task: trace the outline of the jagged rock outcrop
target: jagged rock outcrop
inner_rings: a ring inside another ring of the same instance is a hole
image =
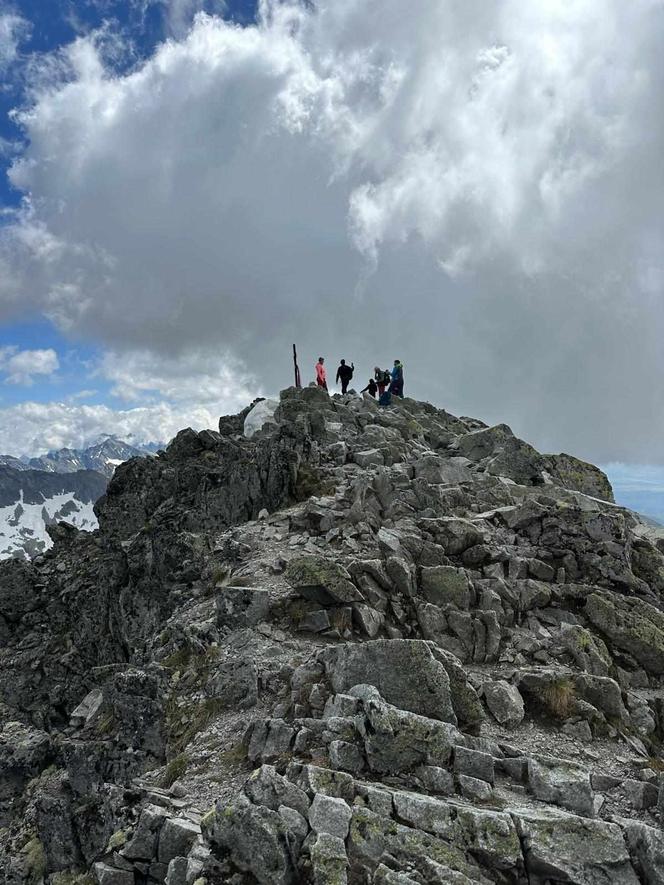
[[[97,881],[100,885],[300,883],[480,883],[616,885],[664,881],[664,790],[659,789],[664,722],[664,555],[634,515],[613,504],[609,482],[599,470],[567,455],[542,456],[503,425],[491,427],[406,398],[383,410],[372,399],[288,388],[276,402],[220,419],[219,431],[182,431],[163,454],[122,464],[97,507],[100,531],[88,536],[62,524],[51,529],[55,547],[30,563],[6,562],[0,568],[0,868],[11,885]]]

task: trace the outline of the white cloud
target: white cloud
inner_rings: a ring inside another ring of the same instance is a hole
[[[167,393],[178,380],[167,366],[183,366],[182,387],[196,397],[196,353],[218,351],[243,389],[248,376],[270,391],[290,382],[290,343],[298,341],[305,379],[319,353],[350,358],[365,372],[398,356],[406,363],[407,390],[459,411],[509,423],[542,447],[564,448],[599,459],[661,459],[658,441],[664,433],[664,392],[651,380],[664,374],[662,294],[664,135],[661,107],[663,15],[661,0],[576,0],[524,4],[519,0],[417,0],[405,14],[403,0],[323,1],[311,5],[263,0],[260,26],[242,29],[206,16],[125,77],[108,74],[92,37],[78,40],[66,53],[67,76],[54,82],[52,63],[34,87],[34,102],[20,117],[30,144],[10,174],[29,199],[17,223],[1,232],[0,312],[41,309],[62,328],[103,341],[113,353],[134,351],[141,368],[137,382],[110,356],[105,369],[125,394]],[[203,371],[203,390],[215,381]]]
[[[196,14],[200,12],[210,12],[224,15],[227,7],[225,0],[161,0],[165,8],[167,26],[170,34],[181,39],[188,31]]]
[[[127,404],[122,408],[80,402],[98,393],[94,390],[82,390],[72,395],[64,402],[26,402],[0,410],[0,454],[32,455],[65,446],[79,448],[103,434],[113,434],[130,442],[168,442],[182,427],[190,426],[197,430],[217,427],[219,415],[238,412],[261,392],[254,380],[233,371],[225,357],[209,352],[192,352],[177,358],[163,358],[144,352],[108,352],[89,376],[111,382],[113,395]],[[31,367],[33,374],[38,361],[33,352],[18,352],[16,348],[0,349],[0,371],[10,371],[10,363],[18,357],[22,365]],[[42,356],[42,365],[49,361]],[[22,356],[31,353],[31,358]]]
[[[183,427],[191,426],[195,429],[216,428],[220,412],[194,404],[176,409],[166,403],[117,411],[104,405],[77,405],[69,403],[47,403],[25,402],[18,405],[0,409],[0,453],[32,456],[63,447],[83,447],[102,434],[111,433],[131,443],[168,441]]]
[[[4,374],[5,383],[30,386],[35,382],[35,376],[50,376],[59,369],[59,362],[57,354],[54,349],[20,350],[15,346],[0,347],[0,372]]]
[[[172,357],[155,354],[149,351],[109,352],[104,355],[96,372],[112,384],[112,394],[127,402],[154,401],[167,401],[180,407],[184,403],[195,402],[202,405],[232,408],[238,411],[260,393],[259,385],[255,379],[246,374],[231,356],[198,349],[193,349]]]
[[[16,59],[18,55],[18,49],[20,41],[27,31],[28,27],[27,22],[20,16],[12,12],[5,11],[0,6],[0,72],[5,71]]]

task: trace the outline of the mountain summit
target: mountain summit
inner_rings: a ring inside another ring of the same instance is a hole
[[[100,884],[235,885],[475,883],[636,885],[664,880],[663,791],[659,789],[664,661],[664,561],[657,532],[615,504],[604,473],[570,455],[542,455],[502,425],[491,427],[406,398],[383,410],[372,399],[290,388],[272,405],[221,418],[218,431],[183,430],[160,455],[121,464],[95,509],[100,529],[88,534],[63,524],[49,528],[55,547],[32,562],[0,562],[0,857],[7,882],[83,882],[87,874]]]

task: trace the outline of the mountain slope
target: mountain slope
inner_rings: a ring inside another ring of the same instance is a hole
[[[664,557],[631,514],[611,502],[611,489],[602,472],[569,456],[542,456],[502,425],[490,428],[406,398],[385,411],[369,398],[340,397],[312,388],[283,391],[273,421],[247,440],[242,433],[247,412],[220,419],[220,433],[182,431],[159,457],[121,464],[96,508],[100,529],[94,535],[63,526],[49,527],[56,545],[36,562],[0,562],[0,770],[6,773],[0,801],[0,868],[12,884],[89,873],[102,885],[155,882],[260,885],[399,883],[636,885],[664,879],[664,840],[657,811],[664,668]]]
[[[0,559],[12,557],[28,558],[43,552],[53,545],[45,527],[64,520],[80,529],[91,531],[97,527],[97,520],[93,508],[94,502],[105,492],[107,480],[102,474],[87,470],[61,475],[29,469],[18,470],[0,465]]]
[[[0,467],[9,467],[21,471],[28,470],[30,469],[29,465],[20,459],[9,455],[0,455]]]

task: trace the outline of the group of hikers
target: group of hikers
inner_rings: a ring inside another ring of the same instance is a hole
[[[369,381],[366,387],[362,389],[361,393],[367,392],[373,399],[378,395],[379,405],[389,405],[393,396],[403,397],[404,379],[403,366],[400,360],[395,360],[392,370],[374,367],[374,375]],[[335,383],[341,384],[341,394],[346,394],[355,369],[354,364],[346,365],[346,360],[342,359],[336,373]],[[321,356],[315,366],[317,386],[327,390],[327,374],[323,356]]]

